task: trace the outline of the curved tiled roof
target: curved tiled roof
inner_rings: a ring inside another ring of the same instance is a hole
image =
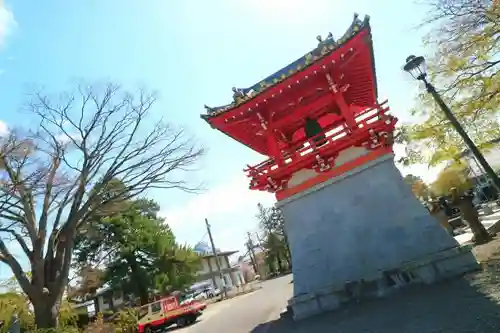
[[[363,29],[370,28],[369,23],[369,15],[365,16],[364,20],[360,20],[358,14],[354,14],[354,19],[350,26],[340,39],[335,40],[330,32],[327,38],[323,41],[318,35],[319,44],[315,49],[283,68],[250,87],[241,89],[233,88],[233,102],[224,106],[216,107],[211,107],[205,106],[207,113],[201,116],[207,118],[213,117],[237,107],[242,104],[250,100],[266,90],[278,84],[294,74],[303,70],[341,47],[352,38],[358,34]]]

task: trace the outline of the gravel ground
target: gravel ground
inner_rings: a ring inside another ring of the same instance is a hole
[[[351,306],[339,312],[320,315],[295,324],[291,319],[279,319],[257,328],[251,332],[284,333],[355,333],[359,332],[382,333],[411,333],[446,332],[455,333],[478,332],[482,333],[495,332],[500,332],[500,235],[494,240],[487,244],[476,247],[474,251],[478,259],[482,264],[483,270],[463,277],[430,286],[412,286],[386,299],[382,299]]]

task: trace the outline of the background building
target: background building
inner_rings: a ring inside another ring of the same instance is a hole
[[[216,257],[208,244],[204,242],[201,242],[196,245],[194,249],[201,257],[201,264],[200,269],[197,273],[198,285],[206,284],[213,288],[222,289],[224,286],[229,289],[243,285],[245,281],[241,273],[239,265],[231,265],[230,257],[239,251],[221,251],[217,248],[216,250],[222,275],[222,280],[217,268]]]
[[[470,177],[474,184],[475,189],[477,193],[486,197],[492,198],[496,198],[496,192],[493,186],[489,183],[488,178],[484,171],[474,157],[470,150],[465,150],[462,155],[462,158],[465,160],[469,167],[470,173]],[[500,138],[499,138],[490,142],[493,145],[490,149],[482,151],[485,158],[498,175],[500,171]],[[483,200],[487,198],[481,198]]]

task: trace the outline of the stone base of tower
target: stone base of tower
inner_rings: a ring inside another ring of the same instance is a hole
[[[356,168],[278,202],[285,219],[285,226],[292,256],[294,288],[294,296],[289,303],[297,320],[326,311],[334,310],[349,302],[372,297],[381,297],[400,287],[412,283],[432,283],[480,268],[469,247],[462,247],[447,233],[414,196],[395,165],[392,154],[387,154]]]

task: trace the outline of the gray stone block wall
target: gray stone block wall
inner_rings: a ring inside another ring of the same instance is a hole
[[[343,287],[347,281],[372,280],[380,279],[382,272],[398,268],[402,264],[441,251],[457,246],[457,242],[443,229],[414,196],[409,186],[405,183],[390,154],[353,171],[318,185],[314,188],[279,202],[285,218],[285,226],[292,254],[294,281],[294,295],[314,294],[323,289],[334,286]]]

